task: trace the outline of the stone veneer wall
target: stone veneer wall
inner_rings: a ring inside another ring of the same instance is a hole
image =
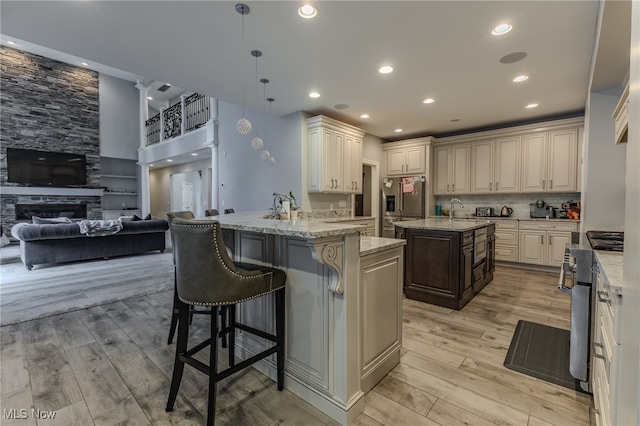
[[[87,155],[87,188],[100,188],[99,96],[98,73],[90,70],[11,48],[2,46],[0,50],[1,65],[0,74],[0,186],[20,187],[25,185],[7,182],[7,147],[81,154]],[[15,222],[15,203],[87,203],[88,217],[96,219],[101,217],[101,198],[96,196],[57,196],[51,187],[47,192],[54,194],[41,196],[0,194],[1,207],[0,218],[5,234]]]

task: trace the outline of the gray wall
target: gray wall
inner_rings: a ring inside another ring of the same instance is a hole
[[[614,89],[607,92],[591,92],[589,96],[585,125],[584,172],[582,195],[582,223],[583,229],[604,229],[621,228],[625,220],[625,196],[626,144],[615,145],[614,140],[614,122],[612,115],[622,90]]]
[[[257,210],[267,211],[272,204],[272,193],[292,191],[298,201],[302,199],[302,156],[301,152],[302,146],[300,114],[294,114],[285,117],[265,116],[261,113],[245,108],[245,116],[252,122],[253,130],[250,135],[242,136],[236,131],[235,126],[238,119],[242,118],[242,107],[219,100],[219,200],[219,211],[233,207],[236,211]],[[276,159],[276,164],[272,166],[260,159],[260,151],[255,151],[251,148],[250,141],[258,133],[263,140],[265,147]]]
[[[134,83],[106,75],[100,73],[99,77],[100,105],[100,156],[137,160],[137,150],[140,145],[139,110],[139,92]]]

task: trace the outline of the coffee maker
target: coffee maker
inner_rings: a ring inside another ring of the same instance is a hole
[[[552,206],[546,204],[545,200],[539,200],[530,204],[530,218],[541,218],[554,217],[554,210]]]

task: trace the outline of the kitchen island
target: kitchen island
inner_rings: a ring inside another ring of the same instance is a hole
[[[455,219],[451,222],[446,218],[428,218],[420,220],[396,222],[396,237],[407,240],[405,263],[404,290],[407,298],[413,299],[458,310],[462,308],[493,279],[493,272],[495,268],[495,255],[494,240],[495,224],[486,220],[463,220]]]
[[[364,395],[399,362],[401,345],[403,250],[405,241],[361,236],[362,225],[324,222],[320,220],[285,220],[259,219],[260,213],[252,212],[211,217],[220,221],[226,245],[235,261],[258,263],[283,269],[286,273],[285,380],[284,387],[344,425],[350,424],[364,410]],[[272,301],[267,296],[240,304],[237,313],[239,320],[251,326],[273,331]],[[236,341],[236,354],[242,358],[247,358],[262,350],[271,343],[239,331]],[[268,358],[254,365],[257,369],[275,379],[275,358]]]

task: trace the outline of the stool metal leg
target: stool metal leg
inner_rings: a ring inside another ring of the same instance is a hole
[[[211,313],[211,330],[210,359],[209,384],[209,392],[208,409],[207,426],[213,426],[215,423],[216,399],[216,387],[217,379],[218,349],[217,345],[218,335],[218,324],[219,306],[213,306]]]
[[[284,386],[284,339],[285,327],[284,323],[285,307],[285,291],[284,288],[275,292],[275,304],[276,326],[276,344],[278,347],[276,355],[277,369],[277,386],[279,391],[282,391]]]
[[[174,336],[178,321],[178,315],[179,317],[178,310],[179,300],[178,298],[176,285],[177,281],[176,273],[176,269],[174,266],[174,294],[172,310],[172,314],[169,335],[167,344],[171,344],[173,340],[173,336]]]
[[[228,305],[227,308],[229,324],[230,328],[229,337],[229,345],[228,350],[229,360],[229,364],[232,368],[235,364],[235,333],[236,311],[236,304],[232,305]]]
[[[168,401],[166,407],[166,411],[172,411],[179,388],[184,368],[184,363],[179,357],[187,351],[187,349],[189,328],[188,319],[190,309],[189,305],[183,302],[178,299],[179,312],[178,327],[178,335],[174,365],[172,378]]]

